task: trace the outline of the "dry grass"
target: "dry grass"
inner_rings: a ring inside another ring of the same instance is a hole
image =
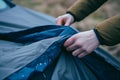
[[[48,14],[52,16],[56,17],[65,13],[67,9],[68,8],[77,0],[14,0],[14,2],[20,5],[33,9],[37,11],[42,12],[46,14]],[[120,0],[110,0],[106,3],[100,8],[95,12],[88,17],[83,20],[80,22],[73,24],[72,26],[76,27],[77,29],[82,31],[91,29],[97,24],[101,22],[107,18],[108,18],[115,15],[120,12],[120,7],[119,9],[120,5],[119,7],[120,3]],[[101,46],[111,53],[120,60],[120,45],[115,45],[117,46],[106,47],[108,46]]]

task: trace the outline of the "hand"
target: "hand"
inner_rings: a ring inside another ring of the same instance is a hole
[[[79,58],[84,57],[84,56],[89,54],[93,51],[99,46],[99,42],[94,31],[92,30],[88,30],[90,31],[81,32],[74,35],[67,40],[65,41],[64,46],[66,47],[67,51],[71,51],[73,56],[78,56]]]
[[[73,16],[69,14],[65,14],[65,15],[60,16],[57,18],[56,19],[57,25],[63,25],[67,26],[71,25],[74,21],[74,20]]]

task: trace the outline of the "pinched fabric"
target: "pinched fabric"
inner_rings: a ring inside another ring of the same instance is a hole
[[[120,80],[120,62],[118,61],[103,49],[102,48],[98,48],[93,52],[91,54],[84,57],[80,59],[71,55],[71,53],[66,51],[63,45],[64,41],[68,38],[74,34],[78,32],[73,28],[69,26],[59,26],[55,25],[55,18],[51,16],[25,8],[14,4],[9,1],[11,0],[5,0],[8,4],[12,5],[10,9],[0,13],[0,80],[6,79],[7,80]]]

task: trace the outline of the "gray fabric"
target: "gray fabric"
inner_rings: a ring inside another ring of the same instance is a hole
[[[52,76],[52,79],[50,80],[97,80],[97,79],[87,66],[81,61],[79,60],[80,63],[76,64],[74,61],[74,57],[73,59],[72,55],[68,54],[61,54],[56,66],[56,67]],[[79,64],[79,67],[75,66]]]
[[[17,31],[25,29],[36,26],[48,25],[52,25],[55,24],[55,18],[52,17],[44,14],[43,13],[39,13],[26,8],[19,6],[15,6],[17,7],[14,7],[6,11],[0,13],[0,32],[8,32]]]
[[[52,79],[50,80],[103,80],[103,79],[100,79],[99,79],[97,75],[96,77],[96,72],[92,71],[92,68],[91,70],[90,65],[86,65],[87,63],[89,64],[89,61],[85,62],[85,60],[84,62],[85,58],[83,59],[80,59],[76,57],[74,57],[70,54],[69,53],[67,54],[63,54],[65,53],[61,54],[58,61],[53,74],[52,77]],[[120,62],[117,60],[116,59],[101,48],[97,48],[95,51],[98,56],[102,56],[103,62],[104,63],[104,59],[106,63],[107,62],[109,64],[103,64],[105,65],[106,65],[110,64],[111,65],[118,71],[118,73],[120,72]],[[103,78],[106,77],[105,75],[104,77],[104,72],[105,73],[109,74],[110,73],[112,74],[113,73],[111,69],[110,71],[112,72],[105,72],[108,69],[105,69],[106,67],[104,65],[104,69],[103,69],[102,65],[91,64],[90,62],[91,66],[96,65],[97,66],[101,66],[98,68],[100,68],[98,72],[95,66],[94,66],[95,70],[99,73],[102,73],[100,72],[104,71],[103,76],[102,74],[101,78],[102,76]],[[119,74],[117,74],[115,74],[110,76],[107,75],[107,78],[108,77],[114,76]],[[114,79],[119,80],[120,78],[120,77],[117,77]],[[109,78],[110,79],[105,79],[104,80],[113,80],[113,78],[111,79]],[[97,59],[92,59],[96,61],[97,61]],[[86,57],[86,59],[88,58],[90,57]],[[98,58],[99,62],[100,60]],[[94,54],[93,52],[92,54]]]
[[[55,37],[57,38],[41,41],[39,41],[29,45],[15,43],[7,41],[0,40],[0,80],[1,80],[18,70],[23,67],[42,54],[45,50],[47,48],[56,40],[57,40],[61,37]],[[40,13],[38,13],[29,9],[21,7],[22,6],[17,6],[10,9],[0,13],[0,33],[9,32],[18,31],[29,28],[36,26],[48,25],[55,24],[55,19],[53,17]],[[48,18],[45,18],[46,17]]]
[[[1,52],[0,55],[1,56],[0,59],[0,80],[4,78],[14,72],[20,69],[25,66],[25,65],[29,63],[41,55],[52,43],[61,38],[59,37],[55,37],[57,38],[52,38],[44,40],[39,41],[29,45],[23,45],[10,42],[2,41],[0,41],[3,45],[0,47]]]
[[[0,40],[0,80],[1,80],[7,77],[16,71],[20,69],[38,57],[53,43],[58,40],[62,38],[63,37],[55,37],[53,38],[45,39],[41,41],[36,42],[31,44],[27,44],[13,43],[14,42]],[[53,17],[40,13],[38,13],[20,6],[16,6],[11,9],[8,10],[0,13],[0,33],[9,32],[19,31],[22,30],[36,26],[48,25],[52,25],[55,24],[55,20]],[[52,76],[52,80],[97,80],[96,75],[96,74],[91,71],[90,66],[91,65],[96,65],[91,63],[89,66],[85,65],[89,62],[83,62],[82,59],[75,58],[75,60],[71,54],[66,54],[62,53],[59,58],[56,66]],[[103,51],[98,49],[98,50],[94,51],[98,54],[104,57],[103,59],[105,59],[107,63],[109,63],[113,66],[119,70],[120,70],[120,63],[113,58],[108,55]],[[78,59],[78,63],[74,63],[77,61]],[[106,55],[109,57],[108,59],[106,56]]]

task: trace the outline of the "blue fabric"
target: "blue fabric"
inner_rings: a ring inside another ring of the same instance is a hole
[[[50,80],[52,73],[54,70],[55,63],[57,63],[57,61],[56,61],[59,56],[59,54],[64,53],[66,53],[67,55],[68,52],[64,50],[63,44],[65,40],[74,34],[78,32],[76,31],[70,27],[63,26],[49,25],[45,25],[47,26],[42,26],[36,27],[21,31],[16,32],[4,33],[0,33],[0,39],[5,40],[11,41],[19,43],[28,44],[34,43],[34,42],[50,38],[60,36],[64,37],[63,38],[58,40],[51,45],[44,53],[35,60],[22,69],[13,74],[5,80],[34,80],[32,77],[33,75],[33,77],[37,75],[40,79],[41,80]],[[75,67],[78,67],[78,70],[81,74],[81,70],[79,70],[80,66],[79,64],[81,60],[86,65],[97,78],[97,80],[120,80],[120,67],[118,67],[118,69],[115,67],[116,63],[115,64],[114,58],[109,58],[112,56],[106,55],[103,54],[107,54],[103,49],[99,48],[91,54],[81,59],[74,57],[75,62],[77,66]],[[104,57],[108,58],[107,59],[106,61]],[[34,79],[36,80],[38,79]],[[111,60],[112,59],[114,60]]]
[[[17,32],[5,33],[1,33],[0,36],[1,36],[0,38],[2,39],[11,41],[19,43],[30,44],[37,41],[53,37],[62,36],[64,37],[62,39],[57,41],[48,48],[45,53],[31,63],[29,64],[21,70],[15,73],[7,79],[10,80],[27,80],[30,75],[31,74],[36,71],[43,72],[44,72],[47,67],[54,62],[54,61],[58,56],[61,51],[61,47],[63,43],[67,38],[76,33],[76,31],[69,27],[64,26],[60,26],[50,25],[48,26],[42,26],[29,29],[22,31]]]

